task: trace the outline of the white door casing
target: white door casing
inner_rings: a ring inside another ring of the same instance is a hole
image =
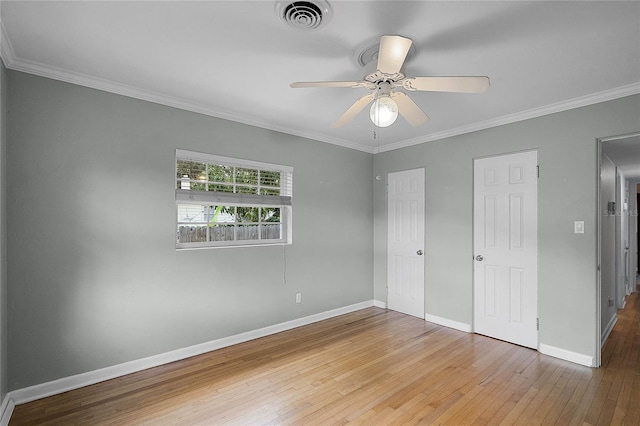
[[[425,186],[424,181],[425,172],[423,168],[412,170],[388,173],[388,237],[387,260],[387,283],[388,287],[387,308],[424,319],[424,234]]]
[[[474,332],[514,343],[520,345],[537,349],[538,343],[537,290],[537,210],[538,190],[537,150],[474,160]]]

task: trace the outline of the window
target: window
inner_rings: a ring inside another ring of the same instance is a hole
[[[181,249],[186,248],[282,244],[291,243],[292,189],[292,167],[191,152],[178,149],[176,153],[176,184],[175,195],[177,216],[176,248]]]

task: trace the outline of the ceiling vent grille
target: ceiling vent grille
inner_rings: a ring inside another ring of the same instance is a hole
[[[331,16],[331,9],[327,1],[321,0],[313,1],[280,1],[276,3],[276,12],[280,20],[291,28],[301,31],[313,31],[325,25],[329,20]]]

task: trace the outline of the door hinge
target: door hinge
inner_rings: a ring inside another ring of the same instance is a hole
[[[536,318],[536,330],[539,331],[539,318]]]
[[[537,165],[536,168],[536,172],[538,179],[540,174],[539,172],[541,170],[539,169],[539,165]]]

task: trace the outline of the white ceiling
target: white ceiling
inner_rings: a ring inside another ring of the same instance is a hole
[[[132,2],[102,1],[1,1],[0,9],[4,31],[1,36],[2,57],[9,68],[37,74],[369,152],[379,152],[625,96],[640,93],[640,1],[494,1],[329,1],[333,17],[324,27],[312,32],[299,32],[284,25],[275,14],[276,1],[258,1],[142,1]],[[411,92],[410,96],[432,119],[426,124],[414,129],[401,118],[391,127],[374,132],[366,109],[344,128],[334,130],[329,126],[367,89],[290,89],[289,83],[299,81],[360,79],[363,73],[355,58],[358,49],[386,34],[398,34],[413,39],[416,51],[406,64],[406,75],[489,75],[492,87],[484,94],[462,94]]]

